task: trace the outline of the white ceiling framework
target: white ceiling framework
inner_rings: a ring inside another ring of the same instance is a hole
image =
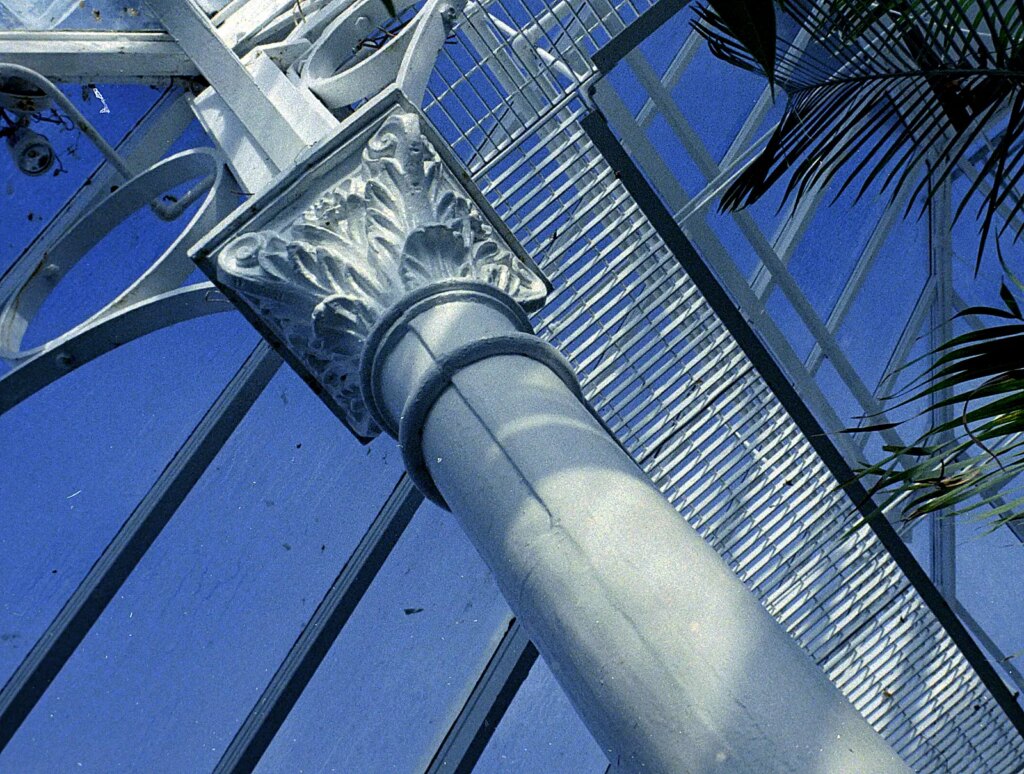
[[[722,160],[717,161],[672,95],[701,47],[691,36],[661,73],[637,46],[667,12],[665,2],[495,2],[469,3],[455,14],[453,35],[440,43],[429,81],[415,67],[426,113],[460,156],[471,176],[556,289],[533,323],[576,366],[588,398],[628,452],[883,736],[919,771],[1013,771],[1024,755],[1019,705],[979,665],[979,655],[942,606],[925,578],[907,576],[908,553],[893,560],[893,534],[849,534],[860,515],[850,496],[837,487],[837,469],[792,414],[795,394],[820,426],[833,434],[845,424],[815,377],[826,361],[865,413],[878,413],[891,380],[870,382],[847,355],[838,337],[903,207],[899,201],[882,212],[824,320],[788,267],[825,191],[821,191],[769,234],[753,216],[741,212],[733,219],[760,264],[748,277],[705,218],[717,194],[756,144],[771,102],[762,94]],[[86,83],[145,82],[169,88],[118,150],[139,170],[155,163],[196,113],[226,159],[243,193],[255,193],[334,126],[362,96],[318,99],[303,73],[320,37],[354,2],[236,0],[222,8],[152,2],[169,31],[0,31],[0,61],[29,67],[54,80]],[[963,305],[951,289],[948,209],[933,219],[927,279],[907,310],[885,373],[905,362],[921,332]],[[380,521],[361,546],[352,574],[317,610],[323,620],[355,605],[396,538],[394,520],[410,519],[419,497],[404,484],[382,508]],[[502,679],[483,674],[473,700],[491,705],[534,655],[515,626],[505,634],[488,668]],[[60,670],[61,656],[39,645],[0,694],[0,709],[26,714],[45,687],[39,664]],[[6,288],[35,271],[60,235],[99,197],[83,187],[3,279]],[[221,760],[220,771],[252,770],[282,720],[252,713]],[[622,63],[645,90],[640,111],[632,110],[591,57],[614,41],[629,40]],[[653,121],[664,120],[703,177],[704,189],[689,194],[648,134]],[[358,37],[379,41],[332,66],[351,70],[376,47],[429,26],[439,4],[429,3],[416,25],[388,26],[382,5]],[[484,723],[465,707],[432,758],[434,770],[467,756]],[[935,528],[932,579],[956,610],[954,535],[944,521]],[[772,291],[781,291],[814,341],[803,358],[765,308]],[[310,677],[284,663],[264,696],[287,712]],[[60,374],[25,370],[0,379],[5,409]],[[740,325],[752,326],[797,389],[788,399],[770,363],[736,338]],[[265,350],[254,355],[237,379],[264,386],[278,362]],[[742,314],[727,325],[720,306],[709,302],[709,282],[721,282]],[[849,461],[857,458],[868,438],[830,436]],[[654,190],[611,157],[620,141]],[[960,615],[996,661],[1005,657],[968,613]],[[309,664],[316,643],[299,639],[289,658]],[[674,218],[676,233],[651,217],[659,208],[654,192]],[[715,273],[702,280],[686,261],[704,261]],[[93,599],[105,576],[95,576],[78,600]],[[92,183],[122,180],[108,163]],[[211,85],[198,95],[180,87],[202,77]],[[1007,660],[1006,675],[1024,688],[1021,676]],[[306,630],[328,636],[332,630],[318,624]],[[77,625],[80,638],[90,626],[87,615]],[[200,455],[208,465],[217,444]],[[374,80],[354,86],[372,93]]]
[[[693,34],[661,75],[656,74],[643,51],[633,51],[623,62],[643,85],[648,98],[635,117],[608,83],[599,84],[594,98],[689,236],[771,348],[804,399],[849,459],[860,460],[876,432],[850,437],[839,432],[854,422],[841,420],[837,410],[850,417],[850,405],[832,404],[815,377],[827,361],[862,415],[871,417],[871,424],[888,421],[880,396],[890,394],[916,343],[929,336],[932,348],[951,338],[950,318],[968,305],[954,287],[953,229],[949,207],[934,206],[929,210],[927,246],[908,260],[922,261],[922,281],[913,303],[897,303],[892,330],[899,334],[880,374],[863,374],[863,365],[855,365],[838,338],[854,307],[878,289],[864,288],[880,255],[907,207],[907,191],[883,208],[855,260],[842,268],[846,278],[825,316],[819,311],[821,302],[787,268],[827,192],[818,189],[773,223],[774,233],[742,211],[731,216],[759,261],[757,268],[745,277],[734,248],[726,248],[708,217],[718,192],[766,137],[754,138],[767,125],[768,89],[763,92],[720,164],[714,160],[704,140],[670,95],[684,80],[700,36]],[[700,169],[707,187],[690,196],[647,134],[653,120],[661,117]],[[953,519],[934,518],[930,573],[945,597],[956,605],[956,536]],[[765,303],[776,287],[783,294],[814,343],[801,357]],[[1007,673],[1021,691],[1024,682],[1006,655],[997,649],[991,652],[992,659],[1008,666]],[[906,445],[901,428],[891,428],[880,433],[887,444]],[[1022,527],[1012,522],[1005,528],[1024,541]],[[978,173],[965,161],[963,173],[972,179]],[[968,264],[958,255],[960,266]]]

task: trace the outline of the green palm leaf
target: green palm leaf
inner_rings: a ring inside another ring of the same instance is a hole
[[[982,308],[977,314],[1000,320],[1009,318],[1018,321],[964,334],[935,349],[932,354],[939,355],[917,381],[927,384],[903,403],[944,394],[931,408],[955,406],[954,419],[933,425],[910,446],[884,446],[887,456],[873,465],[862,467],[858,474],[863,479],[872,481],[868,494],[877,500],[879,512],[899,507],[904,519],[913,519],[941,510],[953,515],[971,512],[991,520],[993,526],[1024,518],[1024,501],[1019,494],[1024,487],[1024,324],[1024,316],[1014,295],[1004,284],[1000,294],[1004,307]]]
[[[972,0],[787,0],[777,3],[778,25],[794,39],[800,30],[809,42],[798,52],[788,39],[778,46],[773,69],[763,66],[764,45],[751,51],[749,30],[740,35],[734,18],[719,12],[720,1],[698,9],[694,27],[707,39],[712,53],[730,63],[771,77],[788,93],[785,114],[765,147],[722,195],[721,208],[738,209],[755,202],[787,174],[786,197],[800,197],[813,187],[826,184],[843,169],[847,173],[835,196],[855,185],[857,197],[876,186],[895,198],[905,186],[914,186],[908,207],[924,201],[969,158],[980,160],[980,172],[963,194],[955,213],[959,219],[978,195],[982,236],[978,256],[990,235],[1004,233],[1024,205],[1016,190],[1024,172],[1024,52],[1024,0],[995,3]]]

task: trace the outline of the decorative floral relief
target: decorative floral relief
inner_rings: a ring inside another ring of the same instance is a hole
[[[547,289],[540,278],[514,256],[456,181],[420,130],[419,118],[413,113],[397,113],[390,115],[365,146],[358,168],[314,202],[296,221],[282,229],[245,234],[232,240],[218,255],[218,279],[242,295],[308,367],[347,414],[351,428],[367,438],[379,433],[362,400],[357,373],[364,343],[378,318],[409,291],[443,279],[464,278],[487,282],[524,304],[542,299]]]

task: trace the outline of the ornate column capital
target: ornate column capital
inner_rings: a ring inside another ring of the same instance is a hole
[[[463,280],[487,283],[527,307],[542,303],[547,291],[546,283],[465,176],[453,172],[451,151],[439,150],[440,139],[418,112],[401,105],[387,110],[367,126],[356,127],[350,142],[336,140],[305,168],[305,174],[286,176],[246,207],[250,215],[232,231],[223,227],[200,250],[196,260],[227,293],[235,296],[251,320],[274,341],[355,434],[367,440],[381,431],[370,415],[360,389],[359,366],[367,340],[379,320],[408,294],[440,281]]]

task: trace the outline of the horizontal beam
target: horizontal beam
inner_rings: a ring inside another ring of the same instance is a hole
[[[88,31],[0,31],[0,61],[30,68],[55,81],[86,83],[144,83],[165,82],[169,79],[198,77],[200,71],[171,36],[164,32]]]

